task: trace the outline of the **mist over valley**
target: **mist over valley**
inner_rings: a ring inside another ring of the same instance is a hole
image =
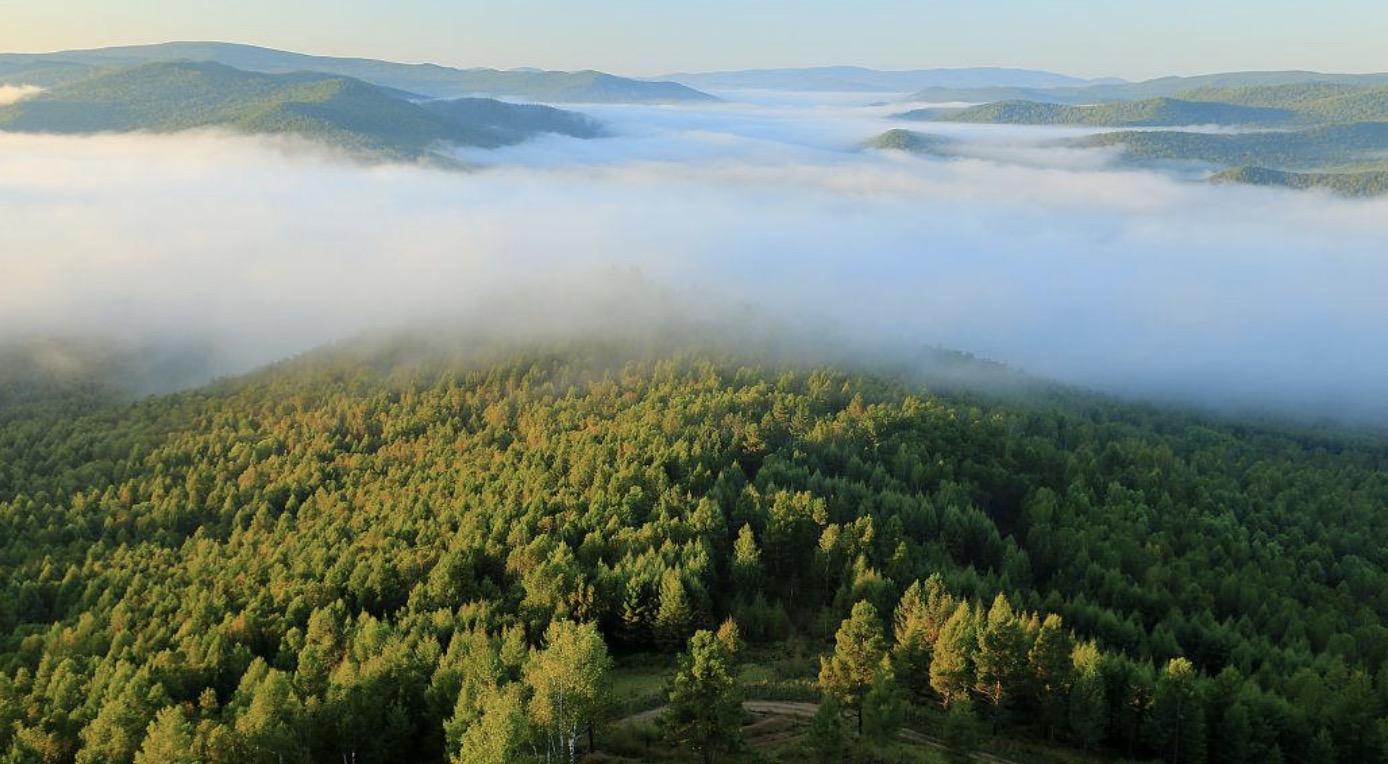
[[[0,39],[54,52],[0,53],[0,764],[578,764],[582,762],[763,763],[1350,764],[1388,760],[1388,307],[1388,76],[1360,70],[1338,28],[1331,53],[1311,43],[1326,6],[1293,25],[1281,4],[1230,21],[1085,0],[1062,6],[796,5],[573,4],[533,7],[342,0],[329,26],[297,5],[183,3],[115,15],[79,0],[7,12]],[[336,56],[221,42],[110,44],[92,26],[142,42],[162,23],[219,40],[244,16],[299,30],[280,40]],[[1120,80],[1093,62],[1141,73],[1160,50],[1180,76]],[[1318,49],[1329,73],[1290,69]],[[1280,69],[1249,69],[1265,43]],[[631,75],[582,67],[626,58]],[[1025,66],[1038,61],[1071,64],[1078,76]],[[812,65],[857,58],[883,67]]]
[[[578,139],[545,132],[509,146],[447,150],[461,170],[396,161],[361,163],[342,150],[294,135],[242,136],[217,127],[188,133],[84,136],[0,134],[0,243],[9,276],[0,286],[0,324],[6,337],[107,335],[132,340],[171,340],[211,346],[217,374],[233,373],[364,332],[448,321],[482,302],[524,293],[525,313],[540,324],[557,296],[579,300],[610,271],[640,273],[640,287],[680,296],[677,302],[748,310],[749,319],[880,347],[938,346],[966,351],[1042,377],[1122,395],[1306,416],[1381,421],[1388,359],[1369,351],[1388,314],[1372,291],[1388,274],[1376,246],[1385,234],[1385,201],[1203,183],[1210,171],[1191,164],[1135,166],[1113,148],[1075,145],[1105,128],[902,122],[892,95],[721,91],[722,102],[685,105],[590,105],[572,113],[601,131]],[[874,138],[901,129],[930,138],[926,153],[872,148]]]

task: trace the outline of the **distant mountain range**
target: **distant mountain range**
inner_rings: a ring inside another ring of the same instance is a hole
[[[1013,83],[981,86],[933,85],[922,88],[912,93],[908,100],[932,103],[983,103],[1011,100],[1025,100],[1065,104],[1088,104],[1170,97],[1194,90],[1209,89],[1234,89],[1307,84],[1312,83],[1364,86],[1388,84],[1388,74],[1333,74],[1299,71],[1238,72],[1182,77],[1166,77],[1140,82],[1100,82],[1081,85],[1038,86]]]
[[[1277,125],[1299,127],[1388,119],[1388,85],[1316,82],[1278,85],[1194,89],[1178,92],[1175,96],[1126,101],[1107,101],[1084,105],[1068,105],[1051,101],[1003,100],[964,108],[934,107],[907,111],[896,116],[904,119],[995,124],[1060,125],[1125,127],[1201,125]]]
[[[244,71],[217,63],[184,61],[103,68],[86,78],[56,86],[0,110],[0,130],[68,134],[141,131],[166,132],[213,127],[255,134],[296,134],[356,152],[399,158],[421,158],[439,145],[494,147],[515,143],[544,131],[588,138],[598,134],[599,126],[584,116],[545,106],[506,103],[490,99],[464,99],[415,102],[394,91],[351,78],[319,73],[273,75]]]
[[[217,63],[247,71],[271,74],[314,72],[347,77],[432,98],[455,98],[469,96],[501,97],[545,103],[606,103],[711,101],[715,98],[678,83],[630,79],[594,71],[564,72],[533,70],[460,69],[430,64],[403,64],[369,59],[314,56],[246,45],[214,42],[175,42],[162,44],[68,51],[45,54],[0,54],[0,84],[28,84],[49,87],[73,82],[90,76],[99,68],[177,61]]]
[[[884,71],[848,66],[764,69],[662,75],[656,79],[676,82],[703,90],[785,90],[800,91],[906,93],[928,88],[981,88],[1004,87],[1032,88],[1079,87],[1105,83],[1122,83],[1122,79],[1088,80],[1043,71],[992,67],[927,69],[900,71]]]
[[[1388,75],[1316,75],[1300,71],[1214,75],[1190,78],[1169,78],[1124,86],[1102,85],[1078,91],[1068,88],[1033,91],[1034,100],[1008,98],[972,106],[941,106],[910,110],[895,116],[904,120],[982,124],[1049,125],[1126,128],[1171,128],[1212,125],[1243,129],[1231,135],[1177,130],[1122,130],[1064,142],[1075,147],[1120,147],[1125,160],[1132,163],[1193,162],[1214,167],[1216,181],[1305,188],[1324,188],[1344,195],[1364,196],[1388,192]],[[876,148],[913,148],[889,132],[875,140]],[[1170,93],[1128,100],[1110,100],[1117,96]],[[998,89],[996,94],[1016,95],[1017,89]],[[939,96],[943,102],[960,95],[956,92]],[[1082,104],[1065,103],[1061,100],[1087,100]]]

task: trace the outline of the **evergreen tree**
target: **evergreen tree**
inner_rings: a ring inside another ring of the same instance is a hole
[[[655,618],[655,632],[658,644],[664,648],[672,651],[685,642],[691,631],[694,619],[694,609],[681,576],[673,569],[667,569],[661,580],[659,605]]]
[[[740,747],[742,700],[736,677],[736,628],[725,625],[718,636],[706,630],[699,630],[690,638],[687,651],[679,657],[677,670],[669,685],[668,704],[661,722],[671,743],[694,750],[706,764],[714,760],[715,754],[733,751]]]
[[[821,656],[819,683],[822,693],[833,696],[842,706],[857,711],[859,734],[863,731],[862,703],[885,655],[886,647],[881,624],[876,610],[868,601],[861,601],[853,606],[850,616],[843,621],[836,634],[835,651],[831,657]]]
[[[981,743],[982,733],[972,697],[963,696],[950,703],[947,709],[942,738],[950,760],[959,764],[967,764],[973,760],[973,754]]]
[[[1200,701],[1194,664],[1184,658],[1173,658],[1168,662],[1157,682],[1149,733],[1155,746],[1170,764],[1202,764],[1205,760],[1205,713]]]
[[[942,578],[939,573],[932,573],[926,580],[924,585],[925,603],[921,627],[925,640],[932,645],[938,641],[941,630],[957,608],[958,602],[945,586]]]
[[[304,707],[294,692],[288,676],[276,669],[266,668],[259,660],[248,669],[245,678],[237,692],[237,697],[250,699],[237,713],[234,727],[243,761],[259,764],[281,764],[308,760],[308,752],[303,740]]]
[[[822,699],[812,720],[808,736],[810,747],[820,764],[837,764],[846,760],[849,747],[848,733],[844,726],[842,706],[833,695],[825,694]]]
[[[974,656],[977,646],[973,609],[969,602],[959,602],[954,611],[942,628],[935,644],[930,669],[930,684],[942,698],[947,707],[967,697],[974,684]]]
[[[97,715],[81,732],[82,748],[77,754],[76,764],[93,764],[97,762],[130,761],[146,736],[148,727],[156,709],[170,701],[161,686],[151,686],[146,669],[136,670],[125,663],[113,681],[117,686],[108,692],[108,698]]]
[[[884,660],[876,673],[869,689],[863,700],[863,734],[866,739],[884,743],[896,737],[905,719],[906,710],[900,689],[893,674],[890,662]]]
[[[925,588],[917,580],[909,586],[898,604],[893,621],[893,631],[895,642],[891,653],[892,667],[898,682],[908,695],[918,702],[926,700],[930,695],[929,674],[932,646],[927,634],[928,609]]]
[[[1036,696],[1036,705],[1046,725],[1048,738],[1053,738],[1056,731],[1065,724],[1070,690],[1074,674],[1072,653],[1074,648],[1073,642],[1059,615],[1049,613],[1042,623],[1028,656],[1027,662]]]
[[[1070,727],[1077,741],[1086,752],[1095,749],[1104,736],[1108,721],[1109,707],[1105,679],[1101,669],[1101,657],[1097,646],[1091,642],[1078,644],[1073,648],[1072,659],[1073,686],[1070,693],[1068,706]]]
[[[201,764],[194,745],[194,727],[185,716],[182,709],[176,706],[170,706],[160,710],[149,724],[139,750],[134,756],[134,764]]]
[[[1014,694],[1024,666],[1027,654],[1025,634],[1006,596],[999,592],[977,632],[977,649],[974,656],[975,688],[988,704],[994,734],[999,730],[1007,703]]]
[[[749,523],[741,527],[733,547],[732,578],[735,592],[744,597],[750,597],[762,590],[764,573],[760,550],[757,545],[754,533]]]

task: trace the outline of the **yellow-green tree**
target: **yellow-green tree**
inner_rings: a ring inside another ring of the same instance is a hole
[[[725,626],[718,634],[700,629],[689,639],[687,651],[679,657],[677,669],[669,685],[668,702],[662,721],[667,736],[674,744],[693,749],[706,764],[713,761],[716,754],[736,750],[740,745],[742,698],[737,681],[736,652],[736,628]]]
[[[590,749],[593,745],[593,722],[601,716],[608,698],[612,663],[604,641],[593,623],[579,624],[567,621],[554,621],[546,631],[544,648],[535,651],[523,668],[523,681],[530,689],[529,716],[543,744],[547,757],[577,762],[579,737],[582,730],[588,729]]]
[[[881,622],[873,605],[865,600],[854,605],[849,617],[843,621],[836,634],[835,650],[832,656],[821,656],[819,683],[822,692],[832,696],[844,707],[857,711],[859,734],[863,731],[862,704],[886,653],[886,645]]]

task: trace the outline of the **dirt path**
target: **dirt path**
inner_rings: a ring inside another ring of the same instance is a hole
[[[818,704],[806,702],[763,700],[747,700],[742,704],[745,710],[754,715],[788,717],[803,719],[813,718],[818,711]],[[940,750],[947,750],[942,740],[903,727],[900,731],[901,739]],[[666,710],[663,706],[637,713],[612,722],[618,726],[655,721]],[[1014,761],[983,752],[973,753],[973,760],[989,764],[1020,764]]]

